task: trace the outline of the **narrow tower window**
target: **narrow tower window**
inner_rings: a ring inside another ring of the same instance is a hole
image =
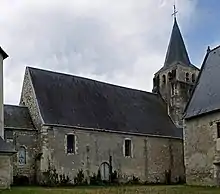
[[[169,71],[168,76],[169,81],[171,81],[173,78],[173,76],[171,72],[170,73]]]
[[[195,74],[192,74],[192,81],[194,84],[195,80]]]
[[[164,75],[163,74],[162,78],[164,85],[166,82],[166,76]]]
[[[173,70],[172,71],[172,76],[174,80],[176,77],[176,69],[175,69]]]
[[[217,138],[220,138],[220,122],[217,122]]]
[[[187,83],[189,80],[189,74],[188,72],[185,74],[186,78]]]

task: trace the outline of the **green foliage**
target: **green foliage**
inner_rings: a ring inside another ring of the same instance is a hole
[[[56,167],[51,166],[50,162],[49,160],[48,169],[48,170],[44,172],[43,173],[43,180],[41,184],[43,186],[55,187],[56,186],[66,186],[70,185],[70,181],[69,177],[64,174],[60,175],[59,176],[55,168]]]
[[[118,178],[118,174],[116,170],[112,173],[111,173],[110,177],[111,175],[111,179],[110,179],[112,184],[118,184],[119,182]]]
[[[70,185],[70,180],[69,176],[68,176],[64,174],[59,176],[60,177],[59,182],[59,183],[61,186],[65,186]]]
[[[103,183],[101,179],[101,174],[99,169],[97,175],[94,173],[93,174],[90,178],[90,185],[103,185]]]
[[[127,181],[127,183],[125,184],[134,185],[141,184],[140,179],[137,177],[133,175],[131,179]]]
[[[81,170],[79,170],[75,178],[74,179],[74,184],[77,185],[84,185],[86,183],[84,175],[82,168]]]
[[[58,175],[55,168],[52,168],[49,166],[48,170],[44,172],[43,173],[44,178],[42,184],[42,185],[47,186],[57,186],[59,183]]]

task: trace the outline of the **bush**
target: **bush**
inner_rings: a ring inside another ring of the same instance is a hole
[[[110,175],[111,177],[110,181],[111,179],[111,183],[116,184],[120,183],[119,182],[118,178],[118,174],[117,171],[115,171]]]
[[[65,186],[70,185],[70,179],[67,175],[66,177],[64,173],[63,175],[60,175],[59,183],[61,186]]]
[[[130,184],[134,185],[141,184],[140,181],[140,180],[137,176],[136,178],[133,174],[132,179],[128,180],[126,184]]]
[[[94,173],[93,174],[90,178],[90,185],[103,185],[103,183],[101,179],[101,174],[99,169],[97,175]]]
[[[43,172],[44,179],[42,183],[43,186],[48,186],[52,187],[53,186],[57,186],[59,183],[58,175],[55,168],[54,169],[49,167],[47,171]]]
[[[81,170],[79,170],[75,178],[74,179],[74,184],[77,185],[82,185],[86,184],[85,178],[84,175],[82,168]]]

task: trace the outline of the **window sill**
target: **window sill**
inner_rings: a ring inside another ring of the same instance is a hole
[[[27,164],[17,164],[17,168],[22,168],[27,166]]]
[[[77,155],[77,153],[66,153],[67,156]]]
[[[134,158],[131,156],[123,156],[126,158]]]

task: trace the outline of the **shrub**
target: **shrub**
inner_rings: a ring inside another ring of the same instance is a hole
[[[74,179],[74,184],[77,185],[81,185],[86,184],[86,183],[84,175],[82,168],[81,170],[79,170],[75,178]]]
[[[130,184],[134,185],[141,184],[140,181],[140,180],[137,176],[136,178],[133,174],[132,179],[128,180],[126,184]]]

